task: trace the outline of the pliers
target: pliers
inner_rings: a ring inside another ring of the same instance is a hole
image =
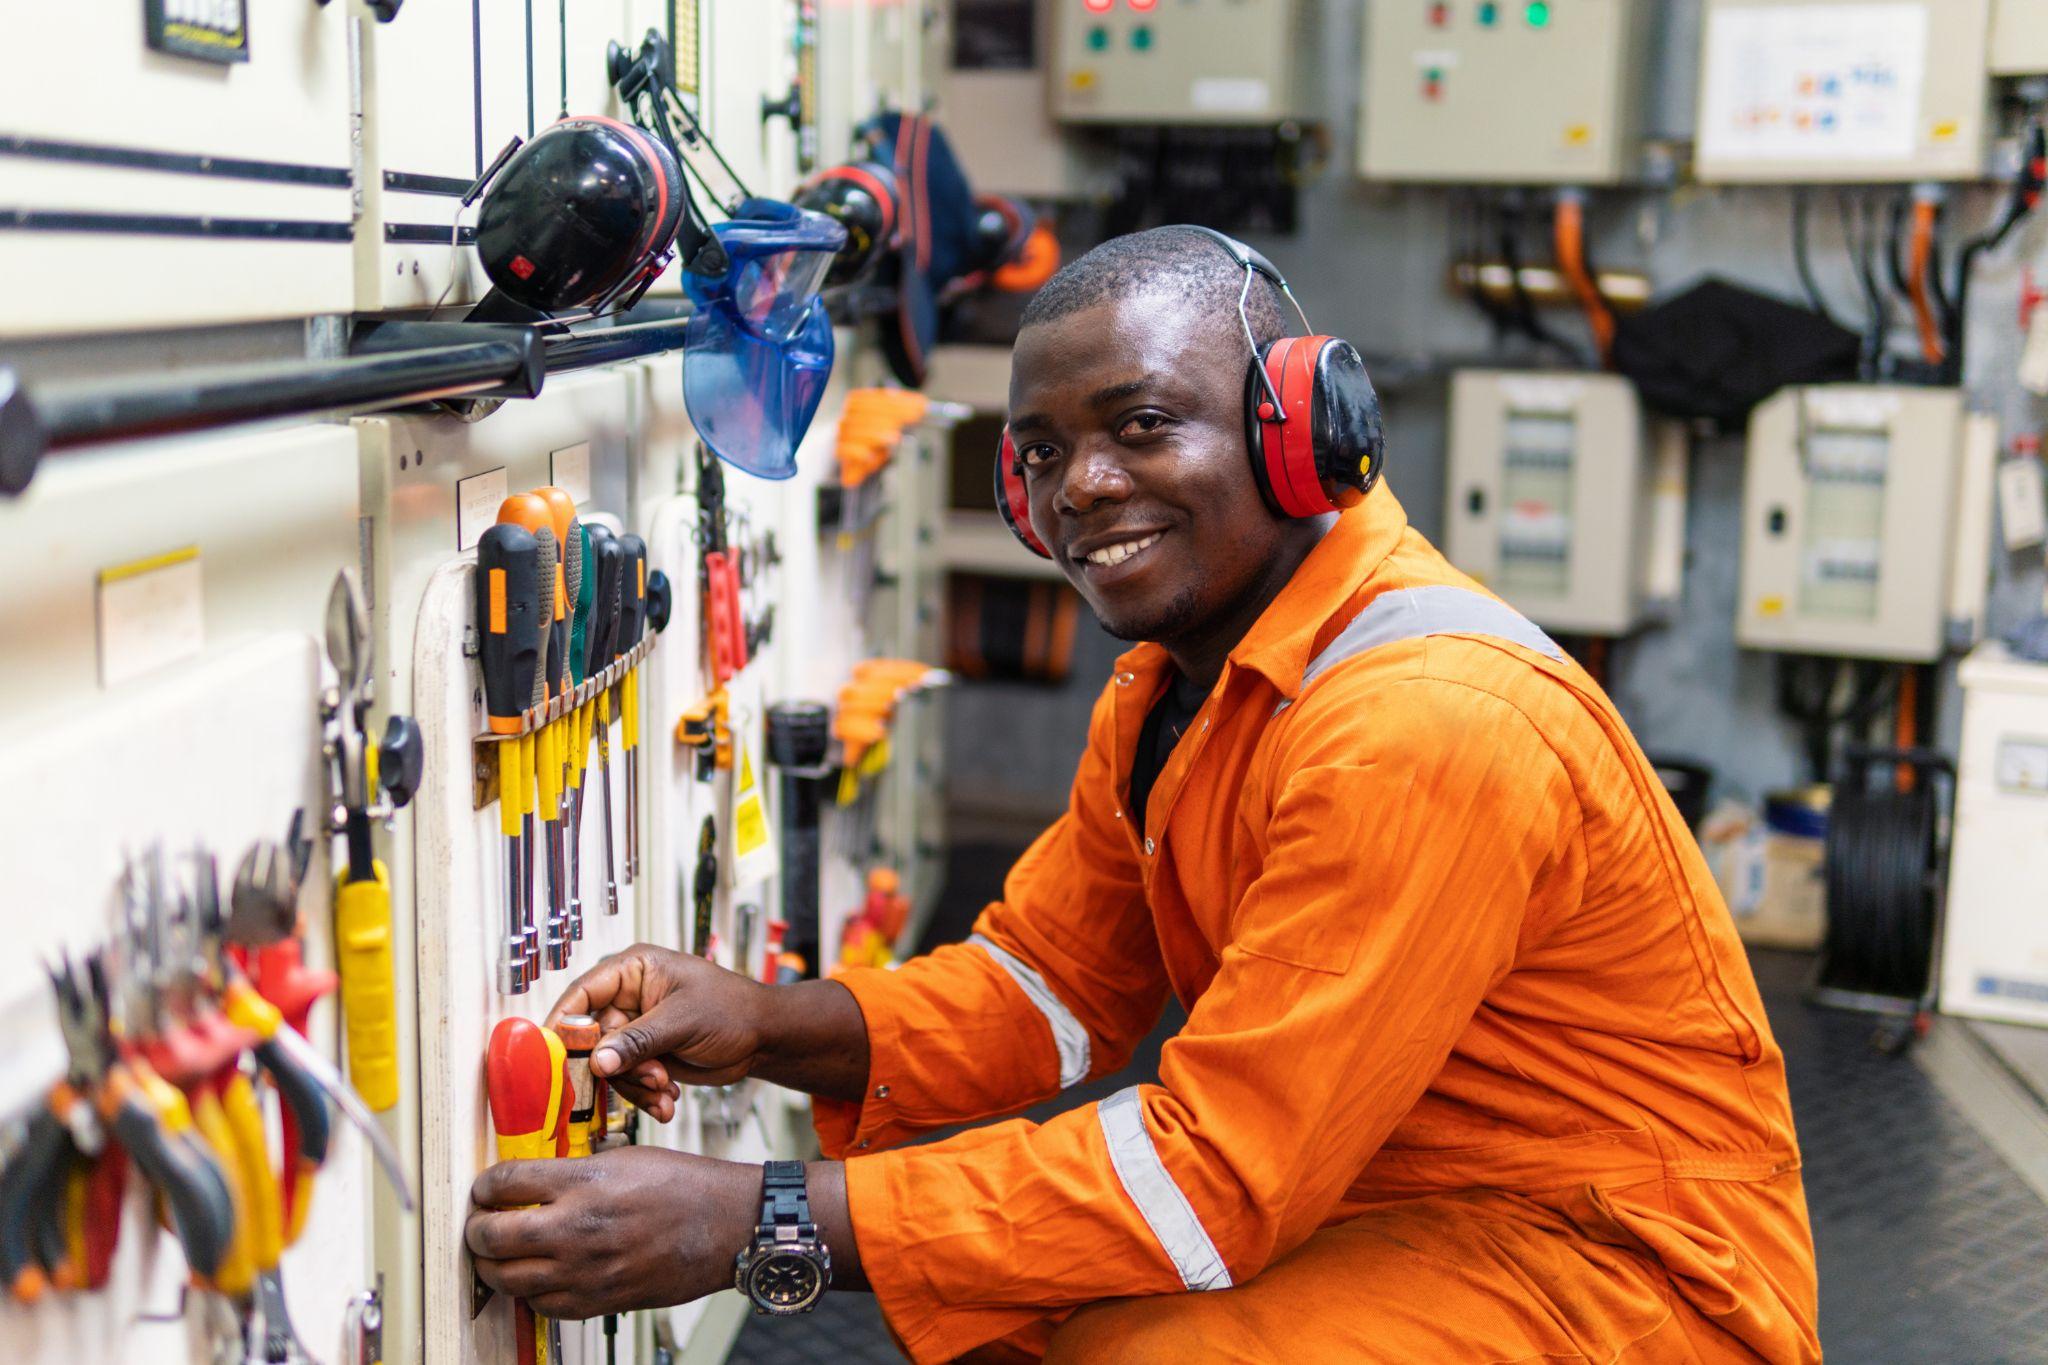
[[[63,1086],[92,1097],[92,1110],[109,1136],[123,1147],[162,1198],[191,1270],[203,1281],[210,1281],[219,1269],[234,1232],[234,1208],[222,1173],[195,1136],[192,1117],[183,1096],[136,1058],[122,1055],[112,1034],[107,977],[102,959],[95,953],[86,958],[84,984],[68,962],[51,974],[72,1066]]]

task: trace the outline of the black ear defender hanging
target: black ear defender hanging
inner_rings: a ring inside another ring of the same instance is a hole
[[[567,117],[547,127],[495,166],[478,213],[476,246],[494,291],[470,314],[472,320],[538,321],[562,311],[600,311],[631,304],[665,265],[682,215],[685,190],[677,161],[657,139],[631,125],[600,116]]]
[[[1279,517],[1308,518],[1354,506],[1377,484],[1385,457],[1381,406],[1357,348],[1340,338],[1315,333],[1286,279],[1260,252],[1206,226],[1182,225],[1216,242],[1245,272],[1238,298],[1238,316],[1251,357],[1244,388],[1244,427],[1254,480],[1266,505]],[[1007,525],[1028,550],[1042,557],[1052,557],[1032,527],[1023,469],[1005,428],[995,470],[996,501]],[[1284,337],[1259,347],[1249,321],[1248,300],[1254,277],[1263,277],[1287,299],[1308,335]]]

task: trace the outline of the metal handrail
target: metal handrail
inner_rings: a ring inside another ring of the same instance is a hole
[[[210,429],[287,417],[370,412],[449,398],[535,396],[546,374],[560,374],[681,348],[688,314],[586,331],[544,335],[528,328],[491,324],[373,323],[361,330],[375,341],[349,357],[203,369],[123,384],[62,384],[27,388],[13,369],[0,365],[0,494],[17,495],[27,488],[46,453],[89,444]]]

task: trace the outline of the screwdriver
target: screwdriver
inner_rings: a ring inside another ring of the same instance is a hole
[[[566,711],[546,726],[537,769],[543,825],[548,837],[552,914],[546,964],[552,971],[567,967],[573,936],[573,889],[568,884],[568,860],[561,798],[568,747],[566,737],[570,719]],[[580,536],[572,543],[571,532],[578,527],[574,501],[565,490],[555,486],[542,486],[528,491],[547,506],[557,557],[553,579],[553,606],[547,660],[547,695],[552,698],[564,698],[573,684],[570,654],[574,592],[570,575],[573,560],[576,587],[581,585]]]
[[[526,956],[521,794],[524,790],[520,731],[539,668],[541,647],[538,542],[531,532],[515,524],[501,523],[486,529],[479,543],[475,585],[476,611],[488,722],[492,732],[509,737],[499,745],[500,827],[507,840],[508,927],[500,969],[500,990],[508,994],[523,993],[531,983]]]
[[[622,605],[624,548],[619,537],[592,535],[592,565],[596,578],[589,660],[593,671],[605,668],[616,655]],[[614,849],[610,768],[610,689],[606,688],[597,695],[595,722],[603,805],[604,825],[606,915],[619,913]]]
[[[535,490],[549,505],[554,533],[562,556],[560,632],[563,647],[560,659],[552,666],[565,694],[582,681],[582,635],[579,628],[587,542],[572,496],[557,486],[546,486]],[[566,936],[571,945],[583,937],[582,911],[578,873],[581,862],[567,817],[580,785],[580,758],[573,743],[579,719],[571,711],[558,722],[556,742],[561,778],[563,818],[557,826],[557,841],[565,846],[561,858],[566,880]]]
[[[622,736],[625,753],[626,812],[624,881],[630,885],[639,874],[638,812],[639,716],[638,665],[627,671],[621,685]],[[622,654],[638,646],[646,630],[648,594],[648,549],[639,535],[629,534],[619,537],[623,556],[621,592],[621,629],[617,650]]]
[[[552,527],[553,515],[545,500],[532,492],[510,496],[501,503],[497,522],[518,524],[532,533],[538,546],[537,609],[540,613],[541,659],[532,684],[530,707],[541,708],[556,687],[551,669],[558,638],[554,625],[554,599],[558,586],[558,548]],[[551,856],[541,856],[533,843],[535,813],[539,813],[538,785],[539,767],[550,746],[537,717],[532,727],[520,740],[520,767],[523,859],[522,872],[529,918],[524,933],[530,980],[537,977],[540,959],[540,919],[532,894],[536,862],[550,872],[548,932],[553,937],[567,911]],[[543,818],[542,834],[550,833]]]
[[[486,1061],[487,1094],[499,1160],[536,1159],[555,1155],[555,1135],[563,1116],[566,1051],[559,1036],[525,1018],[505,1018],[494,1026],[488,1045]],[[517,1358],[522,1365],[535,1365],[543,1359],[541,1324],[525,1301],[514,1301]]]

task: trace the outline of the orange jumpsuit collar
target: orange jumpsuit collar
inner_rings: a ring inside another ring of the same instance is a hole
[[[1338,612],[1392,552],[1409,526],[1405,511],[1390,487],[1383,482],[1371,495],[1341,515],[1227,658],[1225,676],[1234,668],[1250,669],[1266,678],[1281,695],[1291,701],[1297,696],[1303,674],[1323,636],[1343,627]],[[1132,692],[1149,704],[1170,661],[1164,647],[1145,642],[1124,653],[1117,661],[1118,672],[1132,675]]]

